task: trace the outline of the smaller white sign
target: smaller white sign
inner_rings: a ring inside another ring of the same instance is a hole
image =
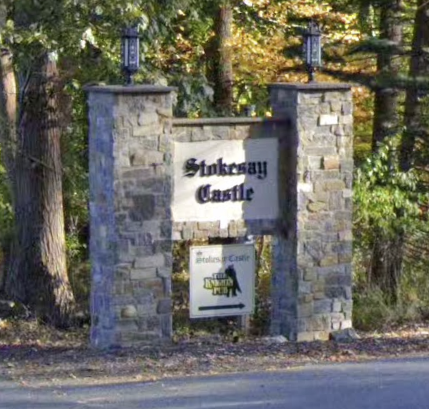
[[[209,246],[195,246],[190,249],[190,318],[243,315],[253,313],[254,307],[255,279],[255,250],[253,245],[213,245]]]

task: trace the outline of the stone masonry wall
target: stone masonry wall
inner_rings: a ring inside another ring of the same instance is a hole
[[[272,310],[271,333],[287,335],[288,339],[302,341],[328,338],[331,331],[351,327],[352,189],[352,104],[350,87],[342,84],[274,84],[270,91],[274,117],[271,121],[251,118],[185,120],[172,118],[172,88],[149,86],[97,86],[88,88],[89,116],[91,252],[92,275],[91,318],[91,344],[99,348],[145,344],[155,345],[170,340],[172,332],[171,294],[172,241],[215,237],[236,238],[252,235],[273,235]],[[221,226],[219,221],[174,223],[171,219],[173,142],[259,138],[276,136],[279,140],[279,194],[281,217],[277,220],[231,220],[228,226]]]
[[[90,148],[90,192],[92,285],[91,306],[92,323],[91,332],[91,344],[101,348],[105,347],[135,345],[141,343],[156,343],[170,339],[172,330],[171,305],[171,221],[170,212],[171,190],[171,124],[172,114],[171,87],[134,86],[130,87],[91,87],[87,90],[89,94]]]
[[[284,216],[273,245],[273,267],[274,271],[272,299],[274,303],[271,332],[285,334],[291,339],[302,341],[328,338],[331,331],[351,327],[352,299],[351,295],[352,275],[352,137],[353,133],[352,96],[349,86],[342,84],[276,84],[271,87],[271,101],[275,118],[282,118],[290,123],[290,133],[287,141],[282,141],[282,154],[289,158],[288,181],[295,179],[296,183],[286,183],[283,197],[283,208],[289,211],[296,205],[296,211]]]

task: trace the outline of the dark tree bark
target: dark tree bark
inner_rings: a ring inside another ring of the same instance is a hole
[[[378,239],[373,243],[372,264],[370,270],[369,281],[371,285],[381,289],[387,298],[387,300],[393,303],[397,301],[398,290],[402,273],[402,269],[404,253],[404,236],[400,233],[394,238],[386,240],[381,233],[379,236],[374,236]]]
[[[5,164],[10,179],[13,175],[13,171],[14,153],[16,145],[16,131],[17,93],[15,77],[12,64],[12,56],[8,50],[4,49],[0,51],[0,74],[1,78],[0,85],[0,121],[1,125],[0,130],[0,141],[2,149],[2,157]]]
[[[386,239],[381,232],[379,235],[375,234],[375,240],[373,246],[372,260],[368,274],[370,285],[379,287],[391,302],[396,302],[399,280],[402,272],[403,260],[403,254],[402,250],[404,238],[400,233],[396,239]],[[393,88],[378,88],[375,92],[375,99],[372,148],[376,151],[379,145],[388,138],[397,135],[400,129],[399,100],[400,95],[398,90]],[[401,45],[403,38],[403,14],[404,8],[402,0],[384,0],[380,3],[380,38],[386,40],[389,45],[396,46]],[[378,54],[377,63],[378,75],[393,78],[398,75],[401,61],[391,48],[387,48]]]
[[[6,281],[6,290],[9,295],[27,305],[36,312],[37,316],[56,326],[65,326],[69,324],[74,305],[74,300],[67,274],[62,191],[62,173],[60,147],[60,122],[58,104],[60,89],[56,63],[48,58],[47,53],[43,53],[33,64],[32,69],[24,94],[18,130],[18,149],[16,153],[13,190],[15,202],[14,206],[16,221],[16,235],[11,258],[11,264]]]
[[[2,151],[2,156],[9,178],[13,179],[13,172],[14,152],[16,144],[16,124],[17,102],[17,86],[13,66],[12,53],[0,44],[0,140]],[[7,17],[7,8],[5,4],[0,4],[0,33],[5,26]]]
[[[402,169],[407,170],[412,166],[415,159],[415,154],[414,150],[417,140],[426,145],[429,142],[427,113],[423,112],[428,109],[428,102],[422,98],[428,94],[419,94],[419,88],[416,86],[406,89],[405,111],[404,115],[405,129],[400,150],[400,162]],[[428,51],[429,45],[429,2],[426,0],[418,0],[416,12],[412,45],[412,53],[410,61],[409,74],[410,78],[429,77],[429,55]]]
[[[399,131],[400,124],[399,111],[399,90],[392,88],[378,88],[375,92],[375,100],[373,130],[373,151],[377,150],[378,145],[390,136],[396,135]],[[384,0],[380,2],[380,38],[385,40],[393,46],[401,44],[403,39],[403,14],[404,8],[402,0]],[[377,55],[377,71],[379,76],[386,76],[390,78],[397,76],[399,72],[401,63],[400,58],[394,54],[391,48],[388,47]]]
[[[215,10],[214,23],[214,30],[215,34],[208,48],[208,78],[214,83],[214,104],[216,109],[220,114],[228,115],[232,114],[233,97],[233,74],[231,48],[233,13],[231,2],[228,0],[219,3]]]
[[[16,123],[17,101],[17,89],[15,76],[13,66],[12,55],[8,49],[0,45],[0,146],[2,162],[6,169],[7,177],[9,181],[13,181],[14,155],[16,144]],[[3,248],[0,249],[0,291],[4,291],[6,266],[8,265],[9,254],[9,250],[8,246],[3,244]],[[5,3],[0,4],[0,33],[5,26],[7,17],[7,8]]]
[[[49,59],[47,51],[40,46],[33,45],[27,49],[27,64],[29,71],[26,76],[27,80],[19,90],[15,78],[15,70],[12,53],[3,47],[0,63],[1,83],[0,113],[3,127],[0,133],[3,153],[10,180],[15,218],[15,232],[5,284],[7,294],[14,299],[23,303],[31,308],[39,318],[57,326],[65,326],[69,325],[74,306],[74,299],[67,276],[62,191],[62,172],[60,149],[60,122],[58,102],[61,90],[55,61]],[[28,27],[33,21],[39,21],[42,11],[54,19],[55,13],[61,13],[60,5],[52,3],[52,11],[47,13],[46,4],[7,1],[0,4],[0,29],[5,21],[7,13],[14,18],[16,27]]]
[[[360,0],[358,3],[358,16],[359,22],[362,32],[369,35],[373,32],[374,27],[373,26],[374,22],[371,13],[372,4],[371,6],[371,0]]]

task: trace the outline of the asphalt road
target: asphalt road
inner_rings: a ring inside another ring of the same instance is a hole
[[[266,409],[429,409],[429,358],[352,364],[344,364],[309,366],[294,369],[282,372],[269,372],[202,377],[198,378],[192,377],[147,383],[79,387],[59,386],[48,388],[29,388],[10,382],[0,381],[0,409],[87,409],[91,408],[122,409],[231,409]]]

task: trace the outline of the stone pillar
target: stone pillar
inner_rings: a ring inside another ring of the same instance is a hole
[[[172,186],[170,165],[171,155],[172,88],[149,86],[93,86],[87,88],[89,108],[90,216],[91,223],[90,246],[92,268],[91,323],[91,342],[93,346],[101,348],[159,342],[170,339],[172,331],[171,300],[171,271],[172,261],[170,205]]]
[[[352,299],[351,293],[352,277],[352,173],[353,169],[352,144],[353,129],[352,96],[349,84],[272,84],[270,94],[274,117],[285,121],[290,130],[280,140],[280,199],[283,216],[280,222],[277,235],[273,240],[273,285],[272,296],[273,310],[271,330],[273,334],[284,334],[291,340],[304,341],[328,339],[330,332],[351,327]]]

